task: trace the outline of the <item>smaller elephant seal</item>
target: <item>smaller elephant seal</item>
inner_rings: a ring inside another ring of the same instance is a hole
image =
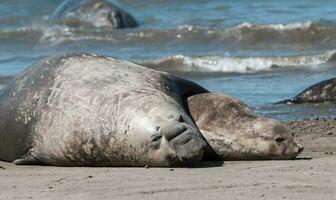
[[[85,27],[108,28],[112,28],[116,29],[121,28],[130,28],[135,27],[138,25],[135,19],[129,14],[125,11],[115,5],[103,0],[66,0],[58,6],[50,17],[48,22],[55,23],[65,25],[72,27]]]
[[[61,166],[156,166],[160,167],[175,166],[190,166],[202,160],[292,159],[302,151],[302,147],[294,141],[291,131],[275,120],[259,117],[243,103],[228,96],[212,93],[195,83],[171,74],[154,70],[129,62],[91,54],[73,53],[46,58],[27,69],[19,76],[0,91],[0,160],[9,161],[19,165],[38,164]]]
[[[289,104],[293,103],[294,104],[307,103],[311,103],[332,102],[336,102],[336,78],[332,78],[332,79],[325,80],[310,86],[302,91],[297,95],[295,97],[278,102],[275,104],[281,104],[285,103]]]
[[[268,118],[259,117],[245,104],[239,100],[223,94],[209,93],[203,93],[194,95],[188,98],[188,103],[190,112],[197,126],[208,143],[215,152],[218,160],[267,160],[294,159],[297,155],[303,151],[303,147],[295,140],[293,132],[281,123],[275,120]],[[205,155],[208,156],[214,159],[213,155]]]

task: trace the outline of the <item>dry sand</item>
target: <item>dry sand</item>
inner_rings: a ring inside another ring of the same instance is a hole
[[[41,166],[16,166],[10,163],[0,162],[0,199],[60,199],[105,199],[218,199],[296,199],[313,199],[336,199],[336,122],[332,120],[306,120],[304,121],[287,122],[287,125],[294,129],[305,148],[304,152],[297,160],[285,161],[244,161],[217,163],[204,163],[204,167],[194,168],[72,168]]]

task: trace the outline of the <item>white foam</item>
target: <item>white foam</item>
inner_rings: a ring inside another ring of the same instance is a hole
[[[177,55],[156,60],[147,62],[141,62],[145,65],[150,63],[150,66],[164,70],[170,71],[171,70],[185,72],[227,72],[231,72],[246,73],[259,71],[270,70],[276,66],[277,68],[286,67],[309,67],[313,68],[319,65],[327,63],[332,57],[336,52],[336,51],[329,51],[325,53],[318,55],[305,55],[301,56],[279,57],[250,57],[246,58],[236,57],[219,57],[215,56],[201,57],[190,57],[182,55]],[[167,61],[175,61],[177,66],[171,66],[161,65],[161,63],[167,63]]]
[[[309,21],[307,22],[301,22],[285,24],[252,24],[248,22],[245,22],[235,27],[231,28],[231,30],[234,29],[241,29],[245,28],[254,29],[271,29],[279,31],[288,30],[301,29],[305,30],[310,28],[313,24],[313,22]]]

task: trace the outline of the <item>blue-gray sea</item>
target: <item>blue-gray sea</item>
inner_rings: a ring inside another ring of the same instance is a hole
[[[157,69],[174,73],[192,80],[214,92],[226,93],[241,99],[261,115],[283,120],[323,117],[334,117],[336,108],[335,104],[285,105],[273,105],[273,103],[293,96],[309,85],[336,76],[336,1],[284,0],[279,1],[263,0],[250,1],[246,0],[131,0],[110,1],[130,12],[140,24],[138,28],[117,30],[99,29],[77,29],[64,26],[52,25],[47,23],[49,15],[63,0],[0,0],[0,82],[3,87],[10,78],[18,74],[33,63],[46,56],[68,52],[91,52],[128,60]]]

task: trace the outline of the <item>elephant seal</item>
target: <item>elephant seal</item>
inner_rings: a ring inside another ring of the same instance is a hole
[[[303,147],[295,140],[293,132],[286,127],[281,123],[275,120],[268,118],[259,117],[245,104],[239,100],[223,94],[208,93],[194,95],[188,98],[189,109],[192,117],[208,143],[215,152],[218,160],[264,160],[271,159],[275,160],[284,159],[293,159],[303,151]]]
[[[72,27],[82,27],[84,26],[100,28],[114,28],[116,29],[121,28],[129,28],[136,27],[137,23],[135,19],[129,14],[125,11],[115,5],[103,0],[66,0],[58,6],[50,17],[48,22],[66,25]]]
[[[40,164],[60,166],[184,166],[198,162],[203,158],[219,158],[229,147],[211,144],[207,131],[203,134],[208,141],[206,141],[197,126],[206,131],[212,129],[225,132],[225,121],[234,119],[242,121],[238,124],[243,125],[247,118],[239,115],[230,118],[236,111],[226,111],[232,104],[220,103],[214,99],[221,101],[226,99],[211,93],[202,87],[192,82],[164,72],[160,72],[125,61],[89,54],[73,53],[49,57],[35,64],[24,72],[0,91],[0,159],[6,161],[12,161],[16,164]],[[258,152],[265,151],[260,158],[267,159],[286,159],[301,152],[293,147],[284,148],[273,144],[277,138],[273,137],[268,140],[262,138],[263,145],[258,144],[259,140],[248,140],[256,145],[243,146],[250,148],[246,152],[252,152],[253,149],[263,147]],[[259,118],[255,116],[245,127],[250,128],[243,133],[249,134],[251,138],[262,132],[261,136],[266,138],[277,125],[275,121],[261,121],[250,127]],[[203,111],[204,117],[216,113],[212,125],[197,119]],[[234,155],[240,159],[249,158],[257,158],[246,153],[242,156]],[[284,130],[276,132],[290,138],[290,131]],[[234,135],[243,128],[226,125],[227,128],[237,129]],[[284,145],[294,145],[293,140],[289,139]],[[220,135],[212,135],[219,139],[216,143],[220,144]],[[269,141],[270,149],[264,149]],[[194,106],[204,109],[195,111]],[[209,93],[205,96],[192,96]],[[248,109],[241,105],[240,109]]]
[[[332,78],[332,79],[325,80],[310,86],[302,91],[297,95],[295,97],[278,102],[275,104],[281,104],[285,103],[289,104],[293,103],[294,104],[307,103],[311,103],[332,102],[336,102],[336,78]]]
[[[55,56],[45,59],[28,69],[20,76],[11,82],[0,92],[0,159],[7,161],[12,161],[16,164],[41,164],[61,166],[176,166],[187,163],[201,160],[206,144],[197,128],[183,106],[183,97],[196,93],[207,92],[203,88],[191,82],[149,69],[129,62],[87,54],[68,54],[60,56]]]

